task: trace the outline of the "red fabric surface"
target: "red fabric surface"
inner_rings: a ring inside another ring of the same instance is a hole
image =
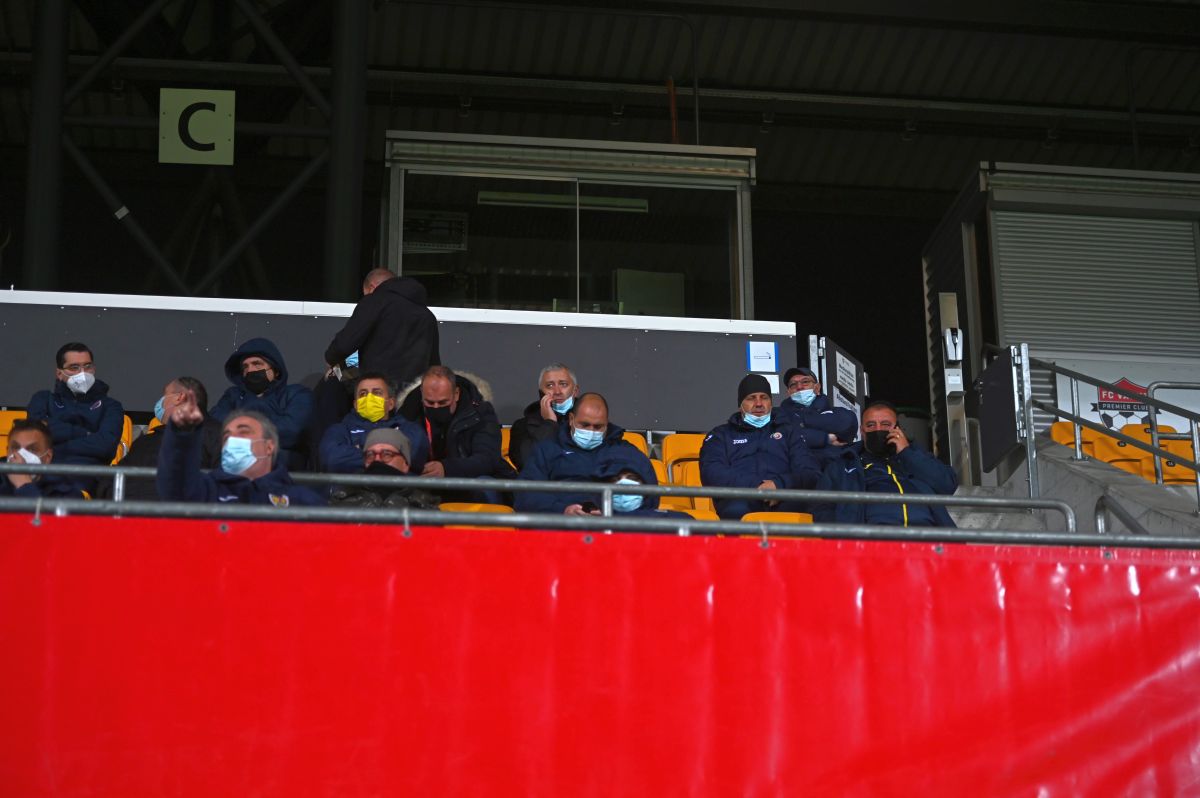
[[[1200,775],[1200,557],[1194,552],[799,541],[694,538],[464,530],[367,526],[132,519],[0,516],[0,794],[7,796],[266,796],[1035,795],[1195,795]]]

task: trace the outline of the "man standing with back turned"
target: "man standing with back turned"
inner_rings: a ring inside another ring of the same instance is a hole
[[[364,371],[381,372],[398,385],[406,385],[422,375],[430,365],[440,365],[438,322],[427,306],[428,299],[425,288],[413,278],[398,277],[387,269],[374,269],[367,274],[363,283],[363,296],[343,328],[335,335],[324,356],[328,366],[339,366],[353,353],[358,352],[358,365]]]

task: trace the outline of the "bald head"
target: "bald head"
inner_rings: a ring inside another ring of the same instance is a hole
[[[579,429],[596,430],[602,432],[606,431],[608,424],[608,406],[604,397],[597,393],[585,393],[577,400],[573,409],[569,416],[569,421],[573,427]]]
[[[363,294],[367,295],[373,292],[377,286],[397,276],[388,269],[378,268],[368,272],[363,282]]]

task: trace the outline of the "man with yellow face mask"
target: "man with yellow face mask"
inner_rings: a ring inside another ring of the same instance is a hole
[[[334,473],[361,473],[363,466],[363,448],[366,437],[373,429],[388,428],[400,430],[413,443],[409,465],[418,474],[429,456],[429,445],[424,430],[395,412],[397,386],[380,372],[365,372],[357,378],[354,388],[354,410],[324,432],[319,448],[321,470]]]

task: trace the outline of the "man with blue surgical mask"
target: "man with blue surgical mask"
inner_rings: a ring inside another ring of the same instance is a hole
[[[201,427],[205,418],[190,391],[186,393],[166,418],[164,437],[159,456],[157,483],[159,494],[164,500],[222,503],[269,504],[280,507],[295,505],[322,505],[327,502],[316,492],[292,482],[285,464],[277,458],[281,451],[278,431],[269,418],[255,411],[235,411],[226,419],[222,429],[220,467],[206,474],[200,471]]]
[[[564,424],[557,427],[555,437],[541,442],[534,449],[520,475],[521,479],[543,481],[602,482],[616,485],[657,484],[653,468],[644,454],[636,447],[623,439],[624,429],[609,422],[609,409],[604,397],[596,393],[585,393],[576,398]],[[515,492],[515,509],[522,512],[560,513],[570,515],[600,515],[601,494],[588,492],[564,493]],[[669,515],[666,511],[658,511],[658,497],[618,493],[614,494],[613,509],[617,514]]]
[[[542,441],[552,439],[556,436],[559,427],[567,423],[567,416],[580,394],[580,389],[574,372],[566,364],[552,363],[541,370],[538,382],[539,398],[524,409],[522,417],[512,424],[508,457],[517,469],[523,468],[536,446]]]
[[[783,380],[787,395],[776,411],[799,428],[807,445],[822,467],[832,459],[837,457],[841,447],[854,441],[858,426],[858,420],[854,412],[842,407],[835,407],[828,396],[822,395],[821,386],[814,371],[805,367],[794,367],[785,371]]]
[[[705,438],[700,454],[701,483],[706,486],[750,488],[765,490],[812,488],[820,476],[820,467],[808,449],[800,429],[773,410],[770,384],[762,374],[747,374],[738,385],[739,408],[726,423],[713,429]],[[799,503],[743,499],[714,499],[715,507],[720,518],[739,519],[748,512],[768,510],[807,511]]]

